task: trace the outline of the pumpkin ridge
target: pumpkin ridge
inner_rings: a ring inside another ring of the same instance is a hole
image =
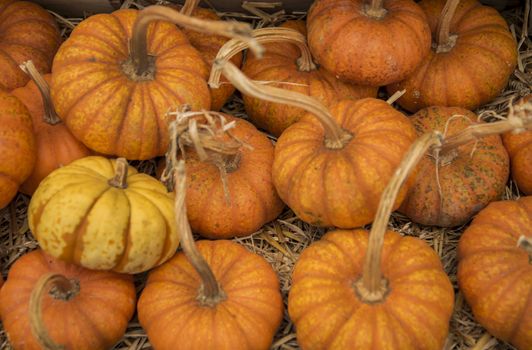
[[[105,344],[109,344],[109,340],[105,337],[105,333],[99,328],[97,323],[95,323],[93,319],[89,317],[83,312],[81,312],[81,308],[76,304],[72,302],[72,305],[77,312],[76,313],[76,320],[83,319],[84,319],[86,323],[91,329],[94,333],[95,334],[95,338],[100,342]],[[75,344],[75,342],[72,342],[70,338],[68,343]],[[107,302],[102,303],[107,306]],[[72,312],[72,310],[69,311]]]
[[[414,335],[417,334],[411,330],[413,329],[408,326],[408,322],[404,322],[402,318],[398,317],[392,310],[392,305],[384,302],[383,307],[384,311],[385,309],[386,314],[389,318],[394,319],[398,325],[402,328],[403,332],[408,338],[410,344],[414,343],[421,344],[418,338]]]
[[[363,311],[363,306],[366,304],[362,303],[357,305],[352,305],[349,313],[346,313],[350,316],[343,322],[338,322],[338,323],[331,332],[323,344],[325,349],[331,349],[331,346],[336,337],[346,325],[348,325],[350,320],[354,318],[359,312]],[[369,313],[374,314],[371,309],[369,306]],[[318,327],[313,327],[310,333],[316,329]],[[355,292],[355,298],[360,301],[358,297]],[[321,326],[320,323],[317,323],[317,326]]]
[[[333,188],[334,189],[330,190],[328,184],[328,173],[329,175],[328,169],[331,164],[331,158],[335,157],[330,155],[331,154],[327,154],[321,166],[321,177],[320,175],[321,183],[319,189],[322,194],[321,198],[327,199],[331,196],[335,198],[334,188],[337,183],[333,182]],[[324,200],[323,205],[323,217],[327,222],[331,222],[334,215],[334,209],[331,209],[328,200]]]
[[[19,182],[15,180],[12,176],[2,171],[0,171],[0,177],[2,177],[6,178],[10,181],[16,184],[20,184]]]
[[[249,189],[249,193],[253,193],[257,201],[261,210],[261,216],[262,220],[268,219],[268,209],[266,205],[267,201],[267,193],[263,193],[266,191],[266,187],[261,186],[261,184],[254,184],[252,183],[255,178],[249,177],[251,178],[245,178],[241,180],[241,183]],[[271,218],[271,220],[275,219],[279,213],[275,213],[275,217]],[[273,185],[270,181],[269,183],[273,188]]]
[[[337,1],[328,2],[330,3],[325,5],[321,4],[320,3],[321,7],[320,11],[312,11],[312,17],[317,17],[321,16],[322,12],[326,12],[332,7],[338,7],[338,8],[343,5],[343,7],[349,8],[353,8],[352,1],[350,0],[335,0]]]
[[[513,253],[512,255],[518,256],[519,254],[516,252],[515,247],[502,247],[499,246],[495,247],[486,247],[478,248],[478,249],[474,251],[470,251],[468,255],[471,257],[475,257],[475,255],[480,254],[489,253],[502,252]]]
[[[103,59],[99,57],[96,62],[90,61],[90,58],[86,58],[85,60],[80,62],[77,58],[73,64],[82,64],[87,62],[92,63],[96,63],[105,64],[105,66],[116,65],[116,62],[108,59],[109,53],[97,46],[88,45],[94,43],[83,42],[77,41],[79,42],[73,42],[69,43],[69,48],[78,48],[86,50],[92,52],[99,53],[102,55],[107,57]],[[126,59],[120,52],[113,48],[110,48],[120,54],[124,60]],[[109,67],[108,70],[116,70]],[[90,70],[89,72],[85,72],[85,74],[91,73]],[[63,63],[63,66],[69,65],[64,63]],[[102,71],[99,69],[95,71]]]
[[[524,315],[525,315],[525,311],[528,311],[532,302],[532,288],[529,288],[529,291],[526,299],[527,301],[524,306],[520,312],[518,317],[516,319],[517,324],[514,326],[512,331],[510,334],[509,339],[514,339],[514,338],[516,334],[519,330],[521,328],[519,324],[519,320],[523,319]]]
[[[216,277],[221,288],[224,290],[224,283],[228,273],[230,273],[232,268],[237,264],[235,263],[242,261],[243,258],[247,258],[247,256],[243,255],[238,255],[229,265],[224,267],[225,272],[224,270],[223,274],[216,276]],[[224,291],[227,293],[228,295],[228,291]]]
[[[127,261],[125,262],[123,261],[125,257],[129,254],[130,230],[131,226],[131,202],[127,194],[126,190],[122,190],[122,194],[125,198],[128,204],[128,210],[126,211],[128,214],[127,223],[124,228],[124,232],[123,239],[123,244],[124,248],[118,256],[116,256],[114,263],[114,267],[111,269],[116,269],[117,267],[121,267],[126,265]],[[127,178],[126,181],[127,183]]]
[[[359,191],[364,199],[366,207],[372,208],[376,208],[380,199],[380,197],[373,198],[373,193],[369,186],[368,182],[366,180],[365,176],[357,176],[358,185],[357,183],[354,188]],[[362,169],[360,165],[355,157],[358,157],[362,154],[360,153],[353,154],[352,152],[348,153],[340,152],[346,158],[347,162],[351,167],[354,171],[351,173],[356,174],[362,174]]]
[[[353,272],[361,271],[361,267],[362,265],[357,266],[353,260],[352,257],[352,252],[347,252],[342,245],[338,244],[338,242],[334,239],[328,239],[323,241],[325,245],[325,243],[333,245],[333,246],[341,252],[349,263],[350,267],[346,268],[346,270],[348,273],[353,275],[353,279],[355,279],[359,278],[361,274],[359,272],[359,275],[355,275]],[[315,259],[319,256],[317,255],[313,257],[313,260],[316,260],[320,261],[320,259]],[[321,259],[322,262],[326,263],[326,261],[322,260]]]
[[[427,309],[431,308],[431,313],[435,314],[433,313],[439,312],[444,315],[446,314],[445,310],[439,302],[435,301],[429,301],[419,297],[417,295],[411,294],[407,289],[406,292],[400,293],[400,294],[399,298],[408,299],[414,301],[416,305],[420,305],[423,304]],[[425,282],[421,281],[417,281],[418,282],[411,283],[410,285],[418,284],[422,284]],[[442,289],[440,288],[440,290],[444,290]],[[397,294],[396,297],[398,297]],[[436,270],[438,269],[433,269]]]
[[[289,192],[287,197],[283,201],[286,203],[293,203],[293,198],[297,193],[294,191],[288,191],[288,189],[291,189],[296,181],[299,182],[301,176],[305,171],[308,164],[313,161],[320,156],[319,152],[314,152],[307,155],[303,158],[298,160],[299,166],[293,166],[289,174],[284,178],[288,178],[288,182],[278,183],[280,184],[275,184],[275,179],[274,182],[276,188],[281,187],[281,190],[277,192],[281,198],[285,196],[286,192]],[[275,158],[277,158],[277,154],[274,158],[274,166],[275,164]]]
[[[335,19],[337,27],[335,30],[327,32],[323,37],[321,41],[329,42],[329,47],[328,45],[329,51],[331,47],[335,46],[337,39],[340,38],[339,33],[346,27],[354,21],[360,20],[361,15],[354,13],[353,14],[345,12],[342,18],[337,18]],[[338,4],[331,4],[331,6],[336,6],[334,7],[339,8]],[[306,38],[309,38],[308,34]],[[308,24],[308,18],[307,21]]]
[[[119,54],[123,60],[127,60],[128,56],[128,52],[124,50],[123,45],[117,46],[108,39],[95,34],[94,31],[90,31],[90,33],[77,32],[78,37],[85,36],[88,41],[82,41],[83,44],[98,42],[98,44],[109,48],[113,51]],[[90,51],[102,53],[106,58],[113,57],[109,53],[104,51],[100,50],[98,46],[94,45],[95,46],[87,46],[86,48],[90,53]],[[69,48],[80,44],[80,39],[75,42],[69,42]],[[111,60],[112,64],[116,64],[116,60]],[[80,62],[78,58],[75,58],[76,62]]]
[[[121,138],[123,134],[124,125],[126,124],[126,120],[129,115],[129,109],[131,105],[132,98],[136,91],[139,84],[133,84],[133,86],[128,89],[127,103],[124,114],[124,118],[120,118],[120,121],[118,125],[115,130],[116,134],[114,139],[115,141],[113,149],[118,149],[120,145]],[[142,121],[144,120],[144,112],[141,116],[140,130],[140,134],[143,134],[143,125]],[[140,149],[142,149],[142,137],[140,140]]]
[[[116,24],[116,26],[112,26],[107,24],[107,22],[103,21],[99,21],[98,24],[103,27],[103,29],[108,32],[113,34],[112,35],[122,43],[123,47],[128,47],[128,37],[127,32],[119,19],[111,13],[109,13],[110,17],[106,17],[110,19]],[[119,29],[118,33],[115,29]],[[121,48],[119,52],[123,51],[122,50]]]
[[[402,19],[401,16],[393,16],[394,23],[395,22],[400,23],[410,31],[417,42],[418,45],[415,45],[419,48],[422,48],[423,46],[422,38],[420,37],[414,27],[412,27],[410,23]],[[409,11],[404,11],[396,10],[396,11],[404,13],[408,13],[414,17],[416,18],[420,15]],[[414,69],[413,68],[412,72],[416,70]]]
[[[0,54],[7,58],[12,67],[13,67],[17,66],[17,69],[19,69],[17,63],[15,61],[8,52],[6,52],[3,48],[1,44],[0,46]]]
[[[496,52],[491,48],[484,46],[480,45],[477,40],[472,42],[467,42],[468,47],[469,46],[473,46],[481,49],[485,51],[485,52],[489,52],[492,56],[496,58],[500,58],[500,54]],[[509,67],[505,64],[501,64],[505,68]],[[494,62],[500,62],[500,60],[496,59],[498,60],[494,60]],[[507,80],[509,79],[508,77]]]
[[[491,279],[482,286],[482,292],[485,294],[494,286],[503,280],[518,272],[520,273],[522,270],[526,270],[530,267],[526,265],[516,269],[510,269],[504,273],[503,274],[499,274],[496,279]],[[500,295],[503,295],[506,290],[513,286],[513,283],[508,283],[505,290],[504,288]],[[476,299],[476,303],[481,303],[481,296],[480,296],[474,299]],[[515,278],[511,281],[513,282],[518,278],[513,277]],[[471,306],[473,309],[473,304],[471,299]],[[520,277],[518,273],[516,277]],[[501,298],[496,298],[499,299]]]
[[[246,340],[245,341],[247,346],[247,349],[251,349],[250,343],[251,345],[251,343],[247,333],[242,327],[240,323],[240,322],[237,321],[234,313],[226,302],[222,302],[217,305],[219,306],[217,307],[224,308],[226,313],[234,317],[231,318],[234,322],[234,325],[236,325],[236,327],[240,332],[241,337]]]
[[[189,305],[193,304],[194,306],[195,300],[192,298],[190,298],[185,301],[177,304],[173,303],[165,308],[163,309],[159,309],[158,308],[157,313],[150,312],[150,323],[154,324],[153,323],[155,319],[156,320],[162,316],[163,316],[168,312],[175,312],[182,308],[187,307],[186,308],[181,317],[186,316],[185,312],[188,311],[192,311],[186,309],[193,309],[194,307],[195,306],[190,307]],[[157,301],[168,299],[172,301],[175,300],[175,296],[170,296],[166,298],[161,298]],[[170,281],[165,281],[166,284]]]
[[[151,105],[151,110],[155,113],[153,114],[157,114],[157,110],[156,105],[151,94],[148,90],[148,86],[146,84],[142,84],[142,91],[141,95],[143,96],[143,104],[142,102],[143,110],[142,108],[143,114],[145,114],[146,108],[147,103],[144,103],[144,99],[147,97],[149,101],[149,105]],[[157,138],[162,141],[163,129],[161,125],[162,122],[161,118],[156,118],[156,124],[155,122],[157,133]]]

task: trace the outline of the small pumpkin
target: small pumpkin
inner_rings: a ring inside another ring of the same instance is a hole
[[[517,348],[523,350],[532,348],[532,267],[531,263],[532,259],[532,197],[528,196],[515,200],[492,202],[479,213],[461,236],[458,247],[458,281],[460,289],[471,308],[475,319],[493,335],[502,340],[509,342]]]
[[[55,112],[50,100],[49,91],[49,84],[51,81],[51,75],[47,74],[43,76],[40,75],[31,61],[23,64],[32,78],[26,86],[13,90],[12,94],[18,98],[27,108],[32,118],[33,129],[36,141],[36,148],[37,152],[35,165],[31,174],[20,187],[20,192],[28,195],[32,195],[42,180],[52,171],[77,159],[90,155],[91,151],[84,146],[80,141],[75,138],[61,121]]]
[[[355,0],[349,1],[327,0],[316,0],[308,11],[307,22],[309,46],[317,62],[340,79],[363,85],[380,86],[403,80],[415,70],[429,52],[431,38],[426,16],[423,11],[413,0]]]
[[[0,89],[0,199],[0,208],[4,207],[14,198],[21,183],[25,181],[30,175],[34,166],[36,159],[36,143],[32,128],[32,120],[30,114],[25,106],[14,96]]]
[[[492,201],[496,200],[503,194],[509,174],[509,158],[499,135],[493,135],[488,137],[481,138],[476,142],[471,142],[437,155],[433,153],[427,155],[418,165],[413,186],[409,189],[408,193],[399,210],[416,223],[446,227],[451,227],[464,224],[475,214]],[[476,122],[476,114],[462,108],[452,107],[433,107],[424,108],[414,115],[411,119],[417,131],[418,135],[435,130],[439,131],[447,137],[453,136]]]
[[[170,260],[150,272],[137,306],[139,321],[154,348],[161,350],[200,349],[235,350],[254,350],[269,349],[274,335],[282,320],[283,306],[277,275],[265,259],[248,251],[237,243],[225,240],[210,241],[204,240],[195,244],[187,220],[185,197],[186,178],[183,160],[178,166],[176,190],[176,216],[181,237],[183,252],[179,252]]]
[[[60,44],[61,39],[58,27],[52,15],[38,5],[28,1],[0,0],[0,26],[2,33],[0,44],[2,55],[0,55],[0,88],[11,90],[25,85],[30,78],[17,67],[24,62],[29,60],[33,61],[39,72],[44,73],[49,73],[51,68],[53,58]]]
[[[448,0],[447,2],[440,0],[422,0],[419,4],[426,14],[432,31],[434,44],[430,53],[413,73],[404,80],[388,87],[390,93],[400,90],[406,89],[406,93],[398,100],[400,106],[412,112],[428,106],[453,106],[473,110],[498,96],[506,85],[517,63],[517,46],[505,20],[495,9],[483,5],[476,0]]]
[[[174,222],[174,215],[172,209],[173,197],[159,181],[145,174],[139,173],[123,159],[112,160],[97,156],[90,156],[75,161],[54,171],[43,180],[33,195],[28,208],[28,222],[31,230],[44,251],[61,260],[95,270],[110,270],[126,273],[137,273],[147,270],[168,260],[176,251],[179,241]]]
[[[132,276],[110,272],[90,270],[56,260],[38,249],[19,258],[12,266],[7,279],[0,292],[0,311],[3,326],[14,349],[39,350],[45,348],[51,349],[61,345],[67,349],[92,350],[107,350],[122,338],[135,309],[136,297]],[[51,343],[44,344],[45,339]]]
[[[524,193],[528,195],[532,195],[532,131],[526,131],[519,133],[507,133],[502,135],[503,142],[509,154],[511,161],[511,174],[519,189]],[[521,109],[532,108],[532,94],[529,94],[518,102],[514,109],[521,108]]]

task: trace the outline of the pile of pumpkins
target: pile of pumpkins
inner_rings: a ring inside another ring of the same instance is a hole
[[[517,45],[505,21],[496,10],[472,0],[315,0],[304,21],[288,21],[279,27],[252,30],[246,23],[223,22],[211,11],[197,7],[199,1],[187,1],[181,9],[153,5],[142,10],[125,9],[87,17],[63,43],[53,17],[38,5],[26,1],[0,0],[0,208],[7,206],[18,191],[32,196],[28,211],[29,227],[41,247],[15,261],[0,291],[0,318],[14,349],[109,349],[122,338],[135,309],[154,349],[268,349],[282,319],[284,307],[277,276],[266,260],[228,239],[250,235],[280,215],[286,205],[305,223],[333,229],[304,251],[294,267],[287,308],[302,349],[441,349],[448,335],[454,300],[454,289],[436,253],[423,241],[384,230],[382,218],[371,233],[360,228],[373,222],[385,205],[406,215],[414,222],[427,226],[454,227],[472,222],[462,235],[458,248],[458,284],[479,323],[493,335],[521,349],[532,349],[532,196],[532,146],[532,94],[516,102],[511,111],[513,131],[483,137],[442,152],[433,146],[387,202],[380,199],[417,138],[437,130],[443,141],[473,125],[485,124],[471,111],[500,95],[517,64]],[[125,160],[144,160],[164,156],[157,171],[165,173],[176,189],[170,192],[160,180],[138,172]],[[237,87],[242,94],[249,121],[218,112]],[[524,196],[514,201],[500,201],[510,174]],[[397,100],[401,110],[375,96],[382,86],[390,95],[406,90]],[[138,303],[132,275],[150,270]],[[207,238],[193,244],[191,231]],[[264,132],[279,138],[275,146]],[[242,51],[251,48],[242,66]],[[176,167],[176,159],[184,160],[185,167]]]

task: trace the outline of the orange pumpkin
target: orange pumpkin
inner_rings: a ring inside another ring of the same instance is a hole
[[[91,153],[86,147],[71,134],[55,113],[49,99],[49,89],[47,85],[51,82],[51,75],[48,74],[43,77],[35,77],[37,84],[32,80],[24,87],[13,90],[12,94],[18,98],[27,108],[32,118],[37,150],[35,165],[31,174],[20,187],[20,191],[25,194],[32,195],[42,180],[52,171],[77,159],[87,156]],[[32,64],[31,74],[38,74]],[[45,89],[45,93],[41,95],[41,89]],[[43,103],[43,99],[48,99],[48,103]]]
[[[19,69],[19,65],[28,60],[32,60],[40,73],[49,73],[53,58],[61,42],[61,37],[56,23],[52,15],[38,5],[29,1],[0,0],[0,26],[2,33],[0,44],[2,55],[0,55],[0,88],[11,90],[25,85],[30,78]]]
[[[14,198],[21,183],[25,181],[31,173],[35,163],[36,153],[36,149],[35,138],[33,134],[31,117],[26,107],[14,96],[0,89],[0,199],[0,208],[4,207]]]
[[[493,135],[461,146],[445,153],[440,154],[438,159],[434,154],[427,155],[418,165],[414,182],[399,210],[408,216],[412,221],[426,225],[433,225],[445,227],[457,226],[465,223],[475,214],[493,200],[497,200],[504,191],[509,174],[509,158],[499,135]],[[419,135],[429,131],[437,130],[445,134],[447,138],[476,122],[476,114],[462,108],[446,107],[430,107],[421,110],[413,116],[412,121]]]
[[[30,306],[30,299],[35,288],[47,279],[49,288],[44,289],[41,296],[42,314],[39,318],[39,336],[44,332],[54,343],[62,345],[67,349],[86,350],[103,350],[111,348],[124,335],[127,325],[135,310],[136,295],[132,277],[111,272],[94,271],[61,262],[47,255],[38,249],[23,256],[16,261],[11,268],[7,279],[0,292],[0,314],[10,342],[14,349],[40,350],[45,347],[32,331],[31,318],[36,314]],[[63,276],[50,281],[50,275],[58,275]]]
[[[404,108],[413,112],[428,106],[456,106],[472,110],[492,100],[502,92],[517,63],[517,52],[516,43],[503,17],[493,8],[481,5],[477,0],[449,0],[443,13],[445,0],[422,0],[419,4],[427,15],[435,42],[432,50],[414,72],[404,80],[388,87],[389,92],[406,89],[406,93],[397,102]]]
[[[503,201],[491,203],[477,215],[471,224],[461,236],[458,247],[458,281],[460,289],[471,308],[475,319],[493,335],[523,350],[532,348],[532,266],[530,262],[532,258],[532,197],[528,196],[514,201]]]
[[[363,85],[376,86],[386,85],[404,79],[415,70],[429,52],[431,38],[426,16],[423,11],[413,0],[352,0],[348,1],[328,0],[316,0],[309,10],[307,20],[309,46],[317,62],[340,79]]]

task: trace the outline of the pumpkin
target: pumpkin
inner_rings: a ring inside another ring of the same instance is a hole
[[[248,251],[237,243],[225,240],[211,241],[201,241],[195,244],[186,217],[185,192],[185,173],[183,161],[178,166],[176,190],[176,216],[181,237],[183,252],[179,252],[167,262],[151,271],[137,306],[139,321],[154,348],[159,350],[200,349],[235,350],[247,349],[252,350],[269,349],[274,335],[282,320],[283,304],[276,273],[264,258]]]
[[[507,133],[502,135],[503,142],[509,154],[511,161],[511,174],[519,189],[524,193],[528,195],[532,195],[532,131],[526,131],[519,133]],[[519,101],[519,103],[513,108],[531,108],[532,102],[532,94],[530,94]]]
[[[190,45],[185,35],[174,24],[163,21],[151,22],[155,20],[168,20],[181,25],[198,27],[224,35],[242,36],[250,26],[244,24],[207,22],[181,15],[176,11],[164,6],[151,6],[139,12],[131,9],[118,10],[110,14],[100,14],[89,17],[78,25],[60,48],[54,60],[52,71],[52,98],[58,114],[73,134],[89,148],[102,154],[115,155],[132,159],[148,159],[165,153],[169,137],[167,111],[188,104],[193,110],[210,109],[211,99],[207,84],[208,68],[197,50]]]
[[[317,62],[340,79],[363,85],[380,86],[403,80],[415,70],[429,52],[431,43],[430,29],[424,11],[412,0],[351,0],[347,1],[329,0],[316,0],[308,11],[307,22],[309,46]]]
[[[41,339],[51,339],[53,343],[62,345],[69,349],[90,350],[109,349],[125,335],[127,325],[135,310],[136,296],[132,276],[102,271],[93,271],[59,261],[47,255],[42,250],[38,249],[19,258],[12,266],[7,279],[0,293],[0,311],[3,326],[14,349],[30,349],[39,350],[45,348],[49,349],[58,347],[45,347]],[[32,322],[40,332],[34,334]],[[31,321],[36,317],[36,321]]]
[[[30,228],[43,250],[55,257],[66,262],[97,270],[110,270],[127,273],[138,273],[149,269],[169,259],[175,252],[179,242],[174,222],[172,207],[172,196],[160,182],[148,175],[139,173],[123,159],[112,160],[97,156],[90,156],[75,161],[54,171],[43,180],[33,195],[28,208],[28,222]]]
[[[29,1],[0,0],[0,26],[2,33],[0,44],[2,55],[0,55],[0,88],[11,90],[25,85],[30,78],[19,69],[19,65],[28,60],[33,60],[39,72],[44,73],[50,72],[53,58],[61,42],[60,34],[56,23],[52,15],[38,5]]]
[[[279,28],[263,28],[254,30],[254,35],[257,41],[264,44],[266,51],[263,58],[259,59],[252,55],[248,55],[242,70],[250,79],[266,82],[270,85],[308,95],[314,97],[326,106],[340,99],[347,98],[357,99],[365,97],[376,97],[377,88],[373,87],[359,86],[339,81],[331,74],[314,63],[305,38],[306,33],[304,21],[287,21]],[[247,114],[252,122],[259,127],[278,137],[287,127],[301,118],[306,113],[303,109],[287,105],[273,103],[244,94],[243,99]],[[238,48],[243,48],[242,43],[233,40],[224,46],[219,53],[218,58],[228,59],[234,52],[239,52]]]
[[[20,185],[31,174],[36,158],[36,144],[32,129],[32,119],[26,107],[14,96],[0,89],[0,133],[0,208],[5,207],[15,196]]]
[[[89,155],[91,151],[73,136],[57,116],[49,98],[49,89],[48,85],[51,80],[51,75],[40,76],[32,63],[26,62],[26,68],[33,77],[26,86],[13,90],[12,94],[18,98],[27,108],[32,118],[33,129],[36,141],[36,161],[32,173],[20,187],[20,191],[25,194],[32,195],[42,179],[55,169],[68,164],[72,161]],[[43,100],[48,100],[44,103],[43,104]]]
[[[187,207],[188,219],[193,231],[205,237],[214,239],[247,236],[257,231],[266,223],[275,219],[281,212],[284,206],[277,194],[272,181],[272,168],[274,153],[274,148],[270,140],[247,121],[225,114],[209,112],[209,122],[201,113],[193,113],[183,114],[185,130],[180,133],[181,140],[192,134],[191,127],[186,127],[192,119],[204,129],[207,125],[217,136],[214,141],[218,143],[221,148],[231,146],[238,140],[233,149],[222,156],[215,151],[209,159],[204,159],[192,149],[196,142],[188,144],[185,158],[187,166]],[[235,126],[227,132],[222,131],[223,126],[233,122]],[[207,131],[209,140],[211,131]],[[165,164],[161,162],[159,168]]]
[[[532,213],[532,197],[528,196],[514,201],[500,201],[491,203],[477,215],[461,237],[458,246],[458,281],[460,289],[471,308],[475,319],[493,335],[502,340],[509,342],[519,349],[530,349],[532,345],[532,272]]]
[[[444,227],[451,227],[464,224],[475,214],[492,201],[496,200],[503,194],[509,174],[509,158],[499,135],[492,135],[442,153],[437,156],[433,153],[426,156],[418,165],[414,183],[398,211],[407,215],[412,221],[425,225],[434,225]],[[462,108],[452,107],[430,107],[421,110],[412,117],[412,121],[419,135],[432,130],[437,130],[449,137],[454,135],[475,123],[477,118],[475,114]]]
[[[298,343],[304,349],[442,349],[447,336],[454,302],[454,292],[450,280],[443,270],[438,254],[419,238],[403,237],[395,232],[386,230],[389,217],[401,184],[410,170],[406,167],[401,166],[384,191],[377,214],[370,233],[364,230],[339,230],[331,231],[305,249],[296,263],[292,275],[292,284],[288,298],[288,313],[295,326]],[[431,138],[422,138],[423,142],[428,141],[433,142]]]
[[[404,80],[388,87],[389,92],[406,89],[406,93],[398,101],[401,107],[413,112],[428,106],[455,106],[472,110],[489,102],[499,95],[506,85],[517,63],[517,50],[516,43],[503,17],[493,8],[481,5],[477,0],[448,0],[447,4],[441,0],[422,0],[419,4],[426,14],[432,31],[434,44],[432,50],[414,72]]]

